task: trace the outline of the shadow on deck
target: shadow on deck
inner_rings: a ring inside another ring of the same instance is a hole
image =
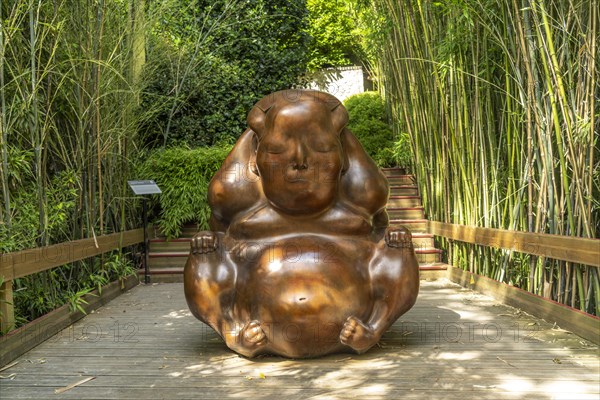
[[[277,357],[264,357],[249,361],[228,350],[217,334],[190,315],[184,298],[182,284],[162,284],[136,287],[19,358],[18,363],[0,373],[0,397],[4,399],[43,398],[67,399],[116,398],[148,399],[219,398],[326,398],[479,399],[598,399],[600,391],[600,367],[597,346],[576,336],[487,297],[444,280],[423,282],[417,304],[386,333],[377,347],[362,355],[340,354],[312,360],[289,360]],[[60,394],[54,391],[89,377],[95,378]]]

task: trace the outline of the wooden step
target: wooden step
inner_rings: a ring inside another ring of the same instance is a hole
[[[163,269],[159,269],[151,270],[149,274],[150,279],[150,283],[179,283],[183,282],[183,268],[165,268]],[[139,278],[143,283],[145,274],[142,268],[138,273]]]
[[[387,208],[387,212],[390,219],[424,219],[424,210],[422,206],[418,207],[393,207]]]
[[[392,175],[386,177],[390,186],[399,185],[414,185],[416,180],[414,176],[412,175]]]
[[[187,251],[175,251],[163,252],[159,253],[157,252],[153,252],[149,253],[149,268],[152,270],[156,269],[173,268],[183,268],[186,262],[189,255],[189,250]]]
[[[434,248],[434,237],[432,234],[415,232],[411,232],[413,241],[413,245],[415,249],[425,249]]]
[[[404,226],[412,232],[426,233],[427,229],[427,219],[390,219],[389,226]]]
[[[387,208],[401,208],[414,207],[418,207],[422,205],[422,201],[420,196],[400,196],[394,195],[389,197],[387,204]]]
[[[387,168],[381,168],[381,172],[382,171],[384,175],[389,176],[402,175],[406,175],[406,170],[405,168],[397,167],[389,167]]]
[[[391,185],[390,188],[390,196],[417,196],[418,194],[418,190],[417,186],[413,185]]]
[[[444,271],[448,269],[448,264],[441,262],[434,262],[432,263],[424,263],[419,265],[419,270],[422,271]]]
[[[420,265],[423,264],[436,263],[441,262],[442,250],[433,248],[422,249],[415,248],[415,252]]]

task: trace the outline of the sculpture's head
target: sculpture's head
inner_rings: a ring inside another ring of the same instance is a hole
[[[265,196],[276,209],[289,214],[315,214],[327,209],[337,201],[341,174],[347,169],[348,163],[340,135],[348,120],[348,115],[345,109],[335,97],[319,92],[289,90],[275,93],[259,102],[248,115],[249,126],[254,132],[253,144],[255,161],[254,172],[260,176]]]

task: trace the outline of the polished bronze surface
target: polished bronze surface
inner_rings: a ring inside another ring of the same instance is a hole
[[[210,184],[208,198],[212,211],[210,224],[212,231],[199,232],[192,240],[191,251],[184,272],[185,295],[192,314],[220,333],[229,348],[247,357],[263,354],[276,354],[289,357],[313,357],[335,352],[351,351],[362,353],[374,345],[395,320],[412,307],[417,297],[419,284],[418,267],[410,232],[404,228],[389,228],[385,206],[389,191],[386,179],[347,127],[348,114],[339,101],[329,94],[307,90],[288,90],[274,93],[260,100],[248,115],[248,128],[241,136]]]

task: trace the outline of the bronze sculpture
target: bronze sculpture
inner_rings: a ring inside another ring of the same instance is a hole
[[[385,209],[389,189],[386,179],[347,128],[348,113],[336,98],[326,93],[306,90],[288,90],[274,93],[260,100],[248,114],[248,128],[239,139],[209,186],[209,201],[212,211],[210,231],[200,232],[192,239],[191,252],[184,270],[185,295],[192,314],[220,333],[229,348],[247,357],[263,354],[276,354],[293,358],[314,357],[334,352],[351,351],[362,353],[375,344],[396,319],[413,306],[418,293],[419,275],[410,232],[404,228],[387,228],[388,218]]]

